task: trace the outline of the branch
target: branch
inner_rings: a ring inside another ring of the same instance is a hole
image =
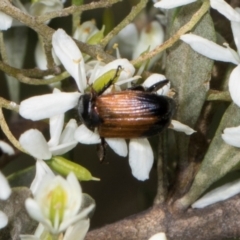
[[[58,67],[46,70],[32,69],[18,69],[10,66],[0,61],[0,70],[9,75],[12,76],[20,81],[20,82],[32,85],[44,85],[53,83],[61,81],[69,77],[69,75],[66,71],[60,74],[61,71],[62,70]],[[40,78],[46,76],[51,75],[54,74],[59,74],[59,75],[56,76],[48,79],[45,79],[31,78],[32,76]]]
[[[79,6],[73,5],[71,7],[65,8],[64,9],[60,11],[56,11],[52,12],[36,17],[36,21],[40,23],[42,23],[54,18],[59,17],[68,16],[74,13],[80,13],[84,11],[91,10],[99,8],[105,8],[109,7],[118,2],[123,1],[121,0],[102,0],[98,2],[91,2],[91,3]]]
[[[159,232],[165,232],[168,240],[174,240],[179,239],[190,240],[194,239],[201,240],[211,239],[212,240],[217,240],[240,237],[240,224],[239,220],[240,204],[240,196],[235,196],[235,197],[223,202],[218,203],[200,210],[196,209],[189,209],[185,212],[178,214],[171,212],[171,210],[164,205],[158,205],[144,212],[127,218],[123,220],[92,231],[87,234],[85,240],[96,240],[94,239],[103,240],[145,240],[149,238],[153,235]]]

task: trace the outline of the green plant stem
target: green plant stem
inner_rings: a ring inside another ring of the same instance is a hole
[[[209,0],[204,0],[202,5],[200,9],[194,14],[189,22],[182,27],[170,38],[162,44],[151,51],[147,53],[143,54],[139,57],[131,62],[135,66],[140,64],[145,61],[152,58],[164,50],[170,47],[176,42],[178,41],[181,36],[182,35],[189,31],[194,27],[210,8],[210,4]]]

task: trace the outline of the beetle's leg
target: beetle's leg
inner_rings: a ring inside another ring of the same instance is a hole
[[[167,80],[165,80],[158,82],[146,89],[144,90],[147,92],[156,92],[157,91],[169,83],[169,80],[165,79]]]
[[[103,162],[105,158],[106,154],[106,150],[107,144],[104,138],[101,137],[101,142],[97,147],[97,152],[100,162]]]
[[[112,79],[110,79],[108,83],[104,85],[104,87],[100,90],[102,91],[98,92],[98,95],[100,95],[113,84],[116,78],[118,78],[120,73],[122,69],[123,68],[119,65],[117,68],[116,72],[115,73],[115,74]]]

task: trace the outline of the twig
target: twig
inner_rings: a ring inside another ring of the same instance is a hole
[[[3,132],[12,144],[18,149],[23,152],[27,153],[21,146],[17,139],[14,137],[9,128],[5,120],[2,110],[3,103],[2,102],[2,98],[0,98],[0,125]],[[13,105],[15,104],[10,103],[9,106]]]
[[[60,11],[56,11],[46,14],[42,15],[37,17],[36,20],[38,23],[42,23],[54,18],[59,17],[67,16],[72,14],[75,13],[79,13],[84,11],[91,10],[98,8],[105,8],[109,7],[118,2],[123,1],[121,0],[102,0],[98,2],[91,2],[91,3],[79,6],[73,5],[71,7],[65,8],[64,9]]]
[[[46,71],[35,69],[25,69],[21,70],[10,66],[0,61],[0,70],[11,76],[12,76],[20,81],[20,82],[32,85],[45,85],[58,82],[63,80],[69,77],[69,73],[65,71],[58,75],[49,79],[43,79],[31,78],[31,76],[40,77],[46,76],[49,75],[56,74],[57,70],[61,71],[60,68],[55,68],[55,72],[54,69],[46,70]]]

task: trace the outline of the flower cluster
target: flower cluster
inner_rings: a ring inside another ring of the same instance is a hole
[[[19,112],[25,119],[38,120],[46,118],[50,118],[51,123],[51,119],[62,114],[68,110],[77,106],[80,95],[87,89],[87,77],[89,84],[94,84],[96,82],[106,74],[112,71],[114,76],[120,65],[121,67],[121,71],[116,83],[116,85],[121,86],[127,82],[134,80],[139,77],[134,75],[135,69],[131,63],[126,59],[119,59],[111,62],[105,65],[95,62],[85,63],[82,54],[77,46],[70,36],[67,35],[62,29],[58,29],[53,35],[52,41],[54,52],[66,69],[72,76],[76,82],[79,92],[66,93],[62,92],[57,92],[53,94],[48,94],[27,99],[21,102]],[[144,180],[148,178],[154,159],[152,149],[147,139],[130,139],[129,146],[129,161],[134,177],[140,180]],[[74,137],[78,142],[86,144],[97,144],[101,142],[100,137],[97,131],[90,131],[86,126],[82,124],[75,130]],[[107,143],[115,152],[121,156],[127,156],[128,152],[127,144],[124,139],[106,138]],[[25,142],[26,150],[30,152],[30,149],[27,149],[28,142],[34,138],[38,140],[40,136],[36,138],[36,130],[31,130],[22,135],[20,139],[21,143]],[[163,75],[157,74],[153,74],[144,82],[143,86],[148,87],[162,80],[166,79]],[[186,132],[186,134],[192,134],[194,131],[188,127],[175,121],[172,125],[174,129]],[[170,85],[166,85],[164,89],[160,89],[161,94],[167,95],[170,90]],[[72,148],[76,143],[73,138],[69,143]],[[59,133],[53,146],[58,146]],[[50,154],[45,158],[35,155],[35,157],[45,159],[50,158]],[[62,121],[60,125],[58,129],[62,129]],[[52,125],[57,128],[56,124]],[[38,150],[34,150],[35,154]],[[39,150],[40,151],[44,151],[43,149]],[[49,145],[52,140],[50,140]]]
[[[30,235],[21,235],[22,240],[38,239],[36,240],[45,239],[48,235],[48,239],[52,239],[52,236],[59,236],[59,239],[69,240],[74,239],[83,240],[89,228],[89,213],[93,211],[96,204],[91,200],[88,206],[84,206],[84,200],[85,196],[83,195],[81,187],[76,177],[73,173],[69,174],[66,179],[60,176],[55,176],[54,174],[48,166],[43,160],[37,160],[36,167],[36,176],[32,183],[30,188],[33,194],[33,198],[28,198],[25,203],[27,211],[31,218],[39,222],[38,228],[36,230],[34,236]],[[62,236],[63,232],[65,232],[63,238]]]

